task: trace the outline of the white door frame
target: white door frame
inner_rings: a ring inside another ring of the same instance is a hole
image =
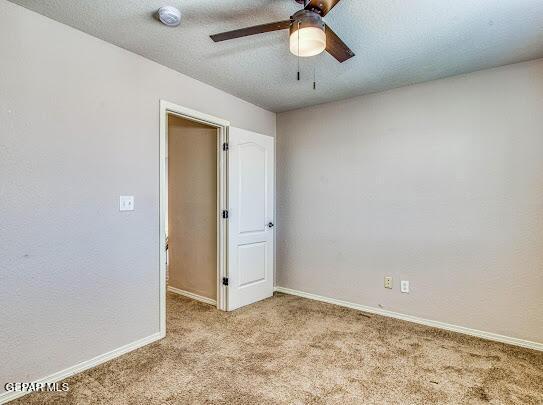
[[[231,122],[168,102],[160,99],[160,154],[159,159],[160,163],[159,174],[159,247],[160,307],[160,332],[163,338],[166,333],[166,228],[165,222],[167,205],[166,196],[167,185],[166,180],[166,158],[168,119],[169,114],[175,115],[190,120],[206,124],[217,128],[219,132],[217,152],[228,139],[228,130]],[[225,153],[217,153],[217,270],[217,309],[226,310],[226,286],[222,286],[222,278],[226,276],[227,259],[226,254],[227,222],[221,218],[221,211],[227,209],[227,158]]]

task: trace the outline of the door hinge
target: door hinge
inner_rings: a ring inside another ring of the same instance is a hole
[[[222,283],[224,286],[228,286],[229,282],[229,281],[228,277],[223,277],[222,282]]]
[[[229,214],[228,210],[223,210],[222,213],[222,218],[227,219],[229,218]]]
[[[226,141],[224,144],[223,142],[223,151],[228,151],[229,149],[229,145]]]

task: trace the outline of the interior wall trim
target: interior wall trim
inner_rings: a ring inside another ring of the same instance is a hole
[[[215,306],[217,305],[217,301],[210,298],[206,297],[180,289],[170,286],[167,287],[167,288],[169,292],[170,292],[184,296],[201,302]]]
[[[535,342],[484,331],[427,319],[382,309],[318,295],[288,288],[276,286],[274,291],[305,298],[337,305],[361,311],[384,316],[398,319],[423,325],[464,334],[489,340],[527,348],[539,351],[543,351],[543,343]]]
[[[163,333],[159,332],[149,336],[135,341],[103,354],[97,356],[89,360],[84,361],[75,365],[35,381],[33,383],[54,383],[97,366],[108,361],[161,339],[166,336]],[[6,403],[15,399],[31,393],[32,392],[10,392],[6,391],[0,394],[0,404]],[[20,383],[24,381],[16,381]]]

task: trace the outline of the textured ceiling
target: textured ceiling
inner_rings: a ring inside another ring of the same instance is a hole
[[[543,0],[342,0],[324,19],[357,55],[341,65],[328,54],[301,60],[302,80],[296,81],[297,58],[288,51],[288,31],[276,32],[214,44],[208,34],[289,18],[300,7],[292,0],[13,0],[13,2],[124,48],[270,110],[278,112],[501,65],[543,57]],[[175,5],[183,12],[183,18],[180,27],[170,29],[156,21],[153,16],[161,5]],[[312,89],[314,66],[318,83],[316,91]]]

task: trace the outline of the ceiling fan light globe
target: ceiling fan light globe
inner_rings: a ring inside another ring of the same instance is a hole
[[[326,36],[323,27],[307,26],[309,27],[302,27],[298,30],[296,27],[290,31],[290,50],[294,55],[302,57],[309,57],[317,55],[323,52],[326,48]]]

